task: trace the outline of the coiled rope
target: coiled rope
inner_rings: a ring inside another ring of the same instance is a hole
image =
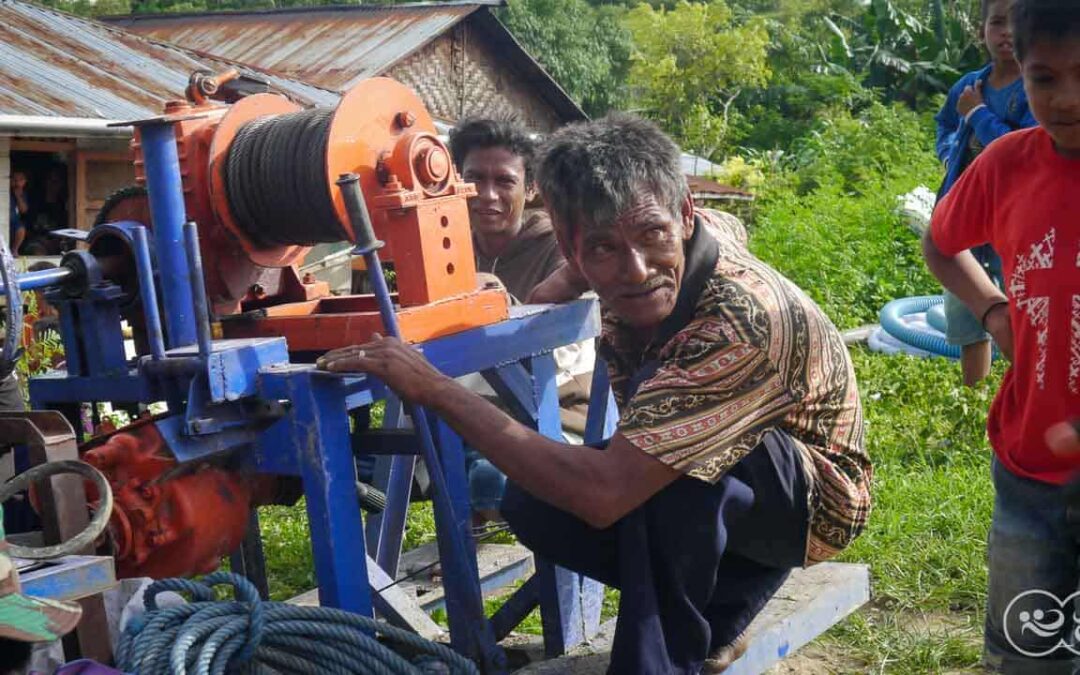
[[[251,240],[260,245],[307,244],[344,241],[349,238],[334,209],[327,177],[326,160],[333,109],[318,108],[256,119],[241,126],[227,151],[224,167],[227,200],[233,217]]]
[[[217,572],[198,581],[176,578],[153,582],[145,592],[146,613],[125,628],[116,652],[117,668],[136,675],[221,675],[225,673],[257,673],[269,668],[280,673],[369,673],[373,675],[420,675],[440,673],[479,675],[476,665],[447,647],[372,619],[333,608],[297,606],[261,600],[254,586],[245,578],[229,572]],[[156,596],[165,590],[191,594],[191,603],[158,609]],[[240,601],[216,601],[212,586],[230,585],[239,591]],[[414,655],[411,662],[382,643],[388,641]]]

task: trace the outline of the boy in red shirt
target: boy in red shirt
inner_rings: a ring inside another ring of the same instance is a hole
[[[1080,468],[1080,455],[1052,451],[1046,434],[1057,425],[1080,415],[1080,4],[1073,0],[1017,0],[1012,8],[1013,40],[1031,110],[1041,126],[1008,134],[991,145],[976,159],[937,208],[923,246],[930,271],[972,311],[1012,363],[988,415],[988,434],[995,453],[993,472],[996,495],[989,542],[989,576],[984,655],[988,668],[1008,672],[1070,672],[1080,651],[1074,634],[1078,626],[1071,597],[1080,586],[1080,540],[1070,527],[1065,486]],[[967,249],[988,243],[1001,255],[1008,298],[990,281]]]

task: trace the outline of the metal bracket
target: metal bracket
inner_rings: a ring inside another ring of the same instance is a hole
[[[35,411],[31,412],[0,412],[0,438],[15,444],[23,444],[27,447],[31,463],[36,465],[59,460],[78,460],[78,452],[76,436],[69,422],[58,411]],[[67,540],[83,530],[90,519],[82,477],[61,474],[38,486],[45,543],[54,544]],[[83,617],[73,639],[67,641],[67,647],[76,649],[82,657],[93,659],[103,663],[110,662],[112,655],[103,600],[99,594],[80,600],[83,610]],[[92,546],[82,553],[93,554]]]

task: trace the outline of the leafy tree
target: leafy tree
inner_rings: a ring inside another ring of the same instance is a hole
[[[619,106],[625,94],[623,85],[629,65],[630,36],[619,20],[625,10],[618,6],[594,7],[584,0],[511,0],[498,16],[525,47],[589,114],[596,115]]]
[[[764,86],[770,73],[766,60],[769,37],[761,21],[753,19],[740,23],[723,0],[706,3],[679,2],[672,10],[656,9],[641,3],[626,15],[626,24],[633,37],[634,48],[629,75],[629,84],[634,107],[660,123],[688,149],[708,157],[716,156],[728,135],[731,106],[744,88]]]
[[[825,17],[824,21],[834,35],[822,48],[828,68],[836,72],[860,73],[864,78],[866,85],[883,90],[888,98],[903,101],[916,108],[927,103],[933,95],[944,92],[959,75],[978,66],[984,59],[978,39],[978,10],[976,1],[964,0],[945,5],[939,0],[915,3],[911,0],[871,0],[863,13],[852,15]]]
[[[126,14],[130,12],[131,4],[129,0],[43,0],[42,4],[66,12],[82,16],[98,16]]]
[[[792,141],[806,134],[819,119],[838,109],[855,111],[862,110],[875,99],[875,94],[864,88],[858,73],[829,68],[821,46],[833,37],[823,20],[830,15],[853,13],[864,10],[852,6],[848,0],[736,0],[735,12],[751,12],[765,21],[770,38],[768,61],[771,75],[766,86],[747,90],[735,103],[728,142],[749,148],[769,150],[788,147]]]

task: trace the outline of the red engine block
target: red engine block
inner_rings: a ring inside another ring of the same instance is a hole
[[[209,464],[181,467],[172,456],[153,422],[143,422],[113,435],[83,455],[83,459],[100,470],[108,477],[114,493],[114,507],[109,530],[114,541],[118,576],[122,578],[144,576],[159,578],[209,573],[219,566],[221,558],[236,550],[244,537],[256,482],[272,477],[249,477]]]

